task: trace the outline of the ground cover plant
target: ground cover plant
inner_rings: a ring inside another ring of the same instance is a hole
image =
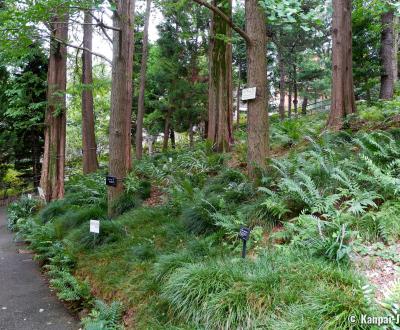
[[[123,325],[128,328],[159,329],[171,328],[242,329],[265,328],[312,329],[371,329],[362,324],[352,325],[347,321],[350,316],[372,315],[383,316],[392,313],[396,302],[396,285],[391,288],[385,299],[375,300],[375,287],[354,268],[355,254],[371,254],[398,262],[390,248],[377,252],[379,244],[390,247],[398,241],[400,230],[397,222],[399,185],[398,181],[400,144],[397,123],[393,120],[391,129],[380,130],[331,133],[321,131],[302,136],[286,155],[272,161],[258,185],[251,182],[239,167],[226,167],[236,153],[221,158],[204,143],[194,150],[183,150],[144,159],[135,166],[128,178],[125,208],[117,218],[109,221],[106,210],[103,174],[72,178],[68,184],[65,199],[43,206],[35,199],[24,198],[9,207],[9,227],[29,243],[42,263],[59,298],[72,303],[75,309],[94,308],[82,322],[90,330],[100,325],[107,329],[113,329]],[[241,247],[238,232],[243,225],[252,229],[247,260],[240,259]],[[94,238],[89,232],[89,219],[101,220],[101,233]],[[150,198],[155,186],[162,196],[156,205],[143,205],[142,201]],[[94,301],[94,296],[110,302],[109,313],[106,305]]]

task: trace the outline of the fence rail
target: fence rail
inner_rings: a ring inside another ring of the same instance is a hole
[[[331,103],[331,99],[327,99],[325,100],[319,101],[308,105],[307,108],[307,112],[313,113],[320,112],[329,111],[330,109]]]

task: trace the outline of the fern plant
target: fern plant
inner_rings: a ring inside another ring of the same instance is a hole
[[[100,300],[96,300],[94,307],[88,317],[82,318],[82,323],[85,330],[123,330],[124,328],[122,324],[123,305],[119,302],[115,301],[108,305],[104,302]]]

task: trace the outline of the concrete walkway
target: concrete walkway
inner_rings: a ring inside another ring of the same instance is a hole
[[[27,249],[23,246],[17,246],[13,241],[13,236],[7,229],[5,212],[5,208],[0,208],[0,330],[76,330],[80,328],[79,321],[73,316],[69,312],[50,290],[37,265],[33,260],[31,254],[22,254],[18,253],[18,249]]]

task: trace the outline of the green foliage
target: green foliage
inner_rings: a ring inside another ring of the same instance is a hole
[[[400,237],[400,224],[398,220],[400,213],[400,206],[398,200],[394,201],[389,201],[384,203],[380,208],[378,212],[370,212],[366,214],[354,224],[357,229],[365,240],[374,241],[381,239],[387,243],[392,243],[397,241]]]
[[[213,262],[192,264],[177,269],[169,278],[162,290],[164,296],[168,301],[176,316],[196,326],[219,329],[246,328],[254,328],[268,325],[271,321],[282,317],[282,311],[303,303],[312,310],[317,309],[319,318],[315,319],[306,307],[299,311],[303,322],[315,322],[318,328],[323,326],[325,322],[331,322],[339,329],[348,316],[354,313],[358,315],[366,313],[369,309],[368,301],[364,298],[362,289],[356,276],[348,270],[340,269],[294,250],[290,252],[283,250],[278,250],[270,254],[264,255],[255,261],[247,261],[223,259]],[[325,300],[321,296],[325,291]],[[308,305],[309,300],[313,305]],[[287,271],[291,269],[296,271]]]
[[[85,282],[81,282],[77,279],[68,271],[58,269],[55,267],[49,268],[49,275],[53,278],[50,280],[50,284],[57,292],[57,297],[62,300],[70,302],[71,301],[87,301],[91,297],[89,285]]]
[[[109,305],[104,302],[100,300],[96,300],[95,305],[88,317],[81,320],[85,330],[101,330],[99,329],[108,330],[122,330],[123,326],[121,325],[122,319],[123,307],[121,303],[114,301]]]
[[[138,198],[135,194],[132,194],[125,192],[116,199],[113,203],[112,208],[114,211],[116,215],[120,215],[126,212],[131,209],[135,208],[141,205],[142,201],[142,200]]]
[[[19,200],[15,202],[10,204],[7,209],[7,213],[8,229],[14,231],[18,231],[18,222],[23,221],[27,218],[33,216],[39,209],[41,205],[40,201],[36,199],[31,199],[26,196],[22,196]]]
[[[286,235],[290,240],[291,244],[297,247],[308,250],[312,253],[319,256],[323,256],[330,260],[339,261],[348,261],[351,250],[351,246],[352,232],[348,229],[346,224],[342,224],[337,221],[330,222],[322,220],[314,216],[308,215],[301,215],[292,222],[285,223]]]
[[[156,255],[154,248],[151,244],[147,243],[138,245],[132,247],[131,250],[133,257],[138,259],[139,260],[144,261],[153,259],[157,256]]]
[[[95,235],[89,231],[89,221],[87,221],[80,226],[77,230],[71,232],[67,237],[70,241],[71,239],[79,245],[75,247],[77,250],[88,249],[93,249],[99,246],[116,242],[120,240],[126,236],[126,229],[118,222],[111,220],[101,220],[101,226],[100,233]]]
[[[106,206],[106,186],[104,183],[104,173],[100,172],[85,175],[73,175],[66,185],[66,197],[67,203],[81,206],[86,205],[98,205],[104,207]]]

